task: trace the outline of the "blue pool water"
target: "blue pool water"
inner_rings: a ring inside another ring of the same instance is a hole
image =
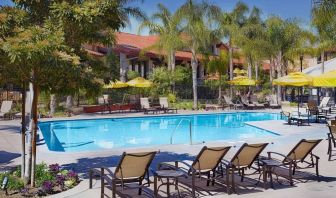
[[[274,120],[280,120],[280,114],[262,113],[249,113],[243,112],[241,113],[232,113],[197,115],[185,115],[150,117],[124,118],[97,119],[91,120],[79,120],[63,121],[41,122],[39,126],[49,150],[54,151],[66,152],[77,151],[91,151],[116,148],[137,147],[166,144],[170,144],[171,134],[175,130],[173,138],[173,144],[189,144],[189,120],[191,121],[192,127],[192,139],[194,143],[222,140],[236,140],[250,138],[272,136],[276,136],[277,134],[245,124],[245,122],[251,121]]]

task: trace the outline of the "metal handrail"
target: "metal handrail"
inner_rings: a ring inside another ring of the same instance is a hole
[[[170,140],[170,144],[173,144],[173,137],[175,133],[177,128],[180,126],[183,121],[188,121],[189,123],[189,141],[191,146],[192,144],[192,125],[191,120],[187,119],[181,119],[180,121],[171,134]]]

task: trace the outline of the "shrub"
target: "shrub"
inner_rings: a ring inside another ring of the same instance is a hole
[[[52,181],[46,180],[48,181],[45,181],[42,183],[41,190],[46,193],[49,194],[53,192],[54,185]]]
[[[168,102],[171,103],[176,103],[176,95],[172,93],[169,93],[168,96]]]
[[[136,71],[129,70],[127,73],[127,79],[130,80],[131,80],[140,76],[140,73]]]
[[[0,181],[4,181],[2,180],[6,177],[8,177],[8,189],[11,190],[20,190],[24,188],[24,183],[21,179],[17,177],[12,174],[8,173],[1,173],[0,176]]]
[[[48,167],[45,163],[41,163],[41,164],[36,165],[36,186],[38,187],[42,186],[45,181],[47,181],[54,180],[55,176],[56,175],[54,175],[50,172]]]

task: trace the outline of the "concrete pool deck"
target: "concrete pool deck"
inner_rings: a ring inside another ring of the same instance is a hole
[[[203,145],[213,146],[224,145],[231,145],[236,147],[231,149],[225,158],[229,159],[238,149],[243,142],[266,142],[270,143],[265,151],[277,151],[285,154],[302,138],[310,139],[317,138],[325,139],[328,130],[325,124],[311,124],[311,126],[305,126],[287,125],[281,120],[275,121],[268,121],[248,122],[247,124],[281,134],[279,136],[264,138],[257,138],[231,142],[223,141],[208,142],[204,144],[188,145],[164,145],[138,149],[134,148],[124,149],[115,149],[93,152],[79,152],[69,153],[51,152],[45,149],[45,145],[38,146],[37,161],[49,164],[54,163],[58,163],[68,168],[72,168],[81,173],[86,173],[91,168],[95,168],[103,166],[111,167],[116,165],[123,150],[128,152],[144,150],[156,150],[160,151],[151,166],[155,169],[158,163],[165,161],[169,161],[191,159],[199,152]],[[314,153],[321,157],[320,164],[320,172],[323,177],[321,182],[314,181],[305,183],[299,183],[294,187],[291,188],[287,185],[277,185],[275,190],[270,189],[266,190],[262,189],[247,191],[240,195],[229,195],[233,197],[281,197],[285,196],[298,197],[335,197],[336,189],[336,161],[327,161],[327,141],[324,140],[316,149]],[[20,147],[19,120],[0,121],[0,170],[15,166],[20,163]],[[88,181],[84,175],[84,180],[75,188],[61,194],[56,195],[53,197],[99,197],[99,182],[96,182],[93,189],[88,190]],[[90,114],[77,116],[69,118],[59,118],[50,120],[103,118],[106,117],[122,117],[143,116],[142,112],[133,114],[111,115]],[[195,113],[215,113],[210,111],[193,112],[191,111],[180,111],[179,115]],[[214,197],[227,196],[225,188]],[[265,112],[279,112],[275,110],[268,110]],[[215,111],[217,114],[221,111]]]

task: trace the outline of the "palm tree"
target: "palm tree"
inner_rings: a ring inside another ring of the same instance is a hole
[[[264,56],[265,49],[264,48],[266,44],[264,39],[265,33],[265,28],[260,16],[261,11],[258,8],[254,7],[250,13],[249,16],[246,20],[245,24],[241,27],[241,31],[236,35],[237,39],[237,45],[241,48],[243,53],[246,58],[248,66],[248,76],[251,80],[252,76],[252,66],[255,65],[255,76],[258,80],[258,69],[259,65],[258,63]]]
[[[229,72],[230,80],[232,80],[233,76],[233,50],[237,40],[237,36],[240,32],[241,27],[246,23],[246,15],[249,9],[247,5],[245,3],[239,2],[238,2],[235,7],[231,12],[223,14],[220,22],[223,35],[228,39],[229,55],[229,60],[230,58],[229,64],[230,64],[229,68]]]
[[[321,69],[323,74],[324,72],[325,51],[328,50],[336,44],[336,23],[334,19],[335,19],[336,15],[336,8],[335,1],[331,0],[327,0],[323,1],[319,4],[313,7],[312,12],[312,23],[313,25],[316,29],[318,33],[318,41],[319,39],[318,50],[321,55],[322,68]]]
[[[229,66],[229,57],[227,52],[225,51],[221,51],[218,57],[216,57],[209,61],[207,65],[208,72],[214,74],[218,74],[219,78],[219,87],[218,91],[219,91],[218,97],[218,101],[219,103],[222,97],[222,81],[223,75],[227,70]]]
[[[221,12],[218,7],[204,2],[200,3],[197,3],[192,0],[188,0],[177,10],[178,14],[182,19],[182,24],[184,24],[183,31],[185,34],[184,38],[186,47],[188,47],[192,54],[191,61],[192,72],[193,90],[193,108],[196,109],[198,104],[197,93],[197,77],[198,59],[197,55],[212,45],[214,41],[218,38],[219,31],[210,29],[211,25],[213,21],[218,20]]]
[[[274,59],[275,64],[278,78],[286,74],[286,66],[288,65],[288,61],[291,53],[291,49],[292,49],[298,46],[300,42],[300,38],[302,31],[300,27],[296,21],[290,20],[282,20],[280,17],[272,16],[266,20],[267,36],[267,40],[272,47],[271,55]],[[281,90],[279,85],[277,88],[278,101],[280,101],[281,95]]]
[[[153,14],[150,19],[147,19],[142,22],[139,27],[139,32],[145,28],[148,28],[150,34],[158,35],[159,39],[155,45],[150,47],[165,51],[167,56],[168,70],[175,70],[175,51],[182,47],[181,34],[182,31],[180,25],[181,18],[176,14],[172,14],[162,3],[157,5],[159,11]]]

